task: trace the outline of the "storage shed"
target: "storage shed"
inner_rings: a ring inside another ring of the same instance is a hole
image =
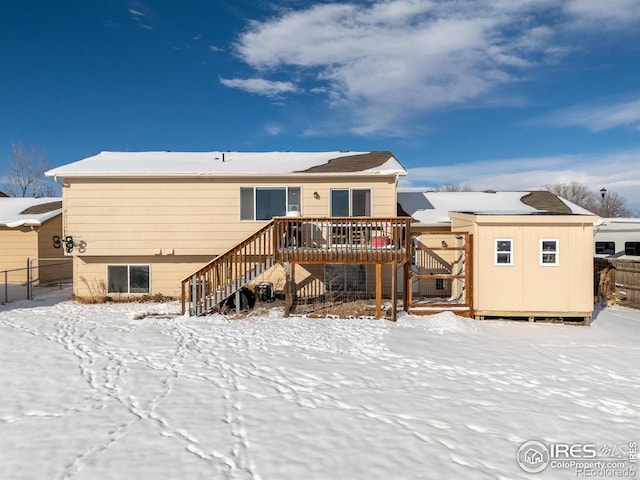
[[[426,235],[441,235],[448,230],[453,235],[466,235],[472,245],[471,265],[465,265],[465,270],[471,269],[471,282],[464,288],[472,290],[472,316],[481,319],[494,317],[523,318],[530,320],[547,319],[561,319],[590,323],[593,307],[593,226],[598,218],[586,210],[547,191],[519,192],[398,192],[399,203],[414,219],[412,230],[416,243],[427,244]]]

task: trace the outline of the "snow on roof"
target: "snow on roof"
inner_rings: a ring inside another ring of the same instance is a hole
[[[421,192],[399,191],[398,196],[398,202],[404,211],[419,223],[431,225],[446,224],[450,223],[449,211],[487,215],[526,215],[550,213],[556,214],[561,213],[572,215],[592,215],[592,213],[560,197],[556,197],[561,203],[564,208],[559,211],[546,210],[535,206],[538,202],[527,201],[525,197],[539,192],[522,191],[497,192],[493,191],[481,192]]]
[[[609,218],[603,218],[601,219],[602,223],[607,224],[617,223],[632,224],[640,224],[640,218],[626,217],[613,217]]]
[[[406,175],[406,171],[390,152],[356,152],[342,151],[320,152],[172,152],[168,151],[142,152],[106,152],[49,170],[44,174],[50,177],[121,177],[160,176],[227,176],[256,174],[261,176],[294,174],[333,175]]]
[[[15,228],[23,226],[39,226],[46,221],[62,213],[62,199],[58,197],[26,198],[4,197],[0,199],[0,226]]]

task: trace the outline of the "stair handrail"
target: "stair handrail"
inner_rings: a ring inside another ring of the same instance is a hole
[[[185,289],[185,285],[189,283],[194,277],[199,277],[219,264],[231,258],[240,250],[249,245],[256,240],[261,237],[273,228],[275,220],[273,219],[255,232],[216,257],[196,271],[187,276],[181,281],[182,291],[182,313],[185,314],[186,296],[188,293]],[[274,249],[272,245],[270,249]],[[268,254],[268,251],[263,252]]]

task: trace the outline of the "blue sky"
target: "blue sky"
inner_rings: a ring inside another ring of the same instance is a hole
[[[576,180],[598,190],[603,186],[624,196],[633,208],[640,208],[640,0],[409,0],[326,2],[241,0],[137,1],[63,1],[3,0],[0,20],[0,156],[5,174],[13,144],[34,145],[47,152],[51,167],[68,163],[104,150],[236,150],[240,151],[391,150],[409,171],[404,187],[426,187],[449,182],[469,183],[476,189],[523,189]]]

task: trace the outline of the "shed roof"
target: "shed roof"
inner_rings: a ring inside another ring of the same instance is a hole
[[[387,176],[406,175],[406,170],[389,151],[358,152],[340,151],[318,152],[173,152],[168,151],[142,152],[105,152],[47,171],[46,176],[73,177],[142,177],[157,176],[161,177],[234,176],[243,175],[276,176],[302,174],[307,175],[341,176],[362,175]]]
[[[38,226],[50,219],[62,213],[62,198],[56,197],[28,198],[4,197],[0,199],[0,226],[15,228],[23,226]]]
[[[411,216],[416,222],[427,225],[449,224],[451,220],[448,212],[456,212],[486,215],[594,215],[590,212],[548,191],[462,192],[420,192],[400,191],[398,195],[398,202],[401,208]]]

